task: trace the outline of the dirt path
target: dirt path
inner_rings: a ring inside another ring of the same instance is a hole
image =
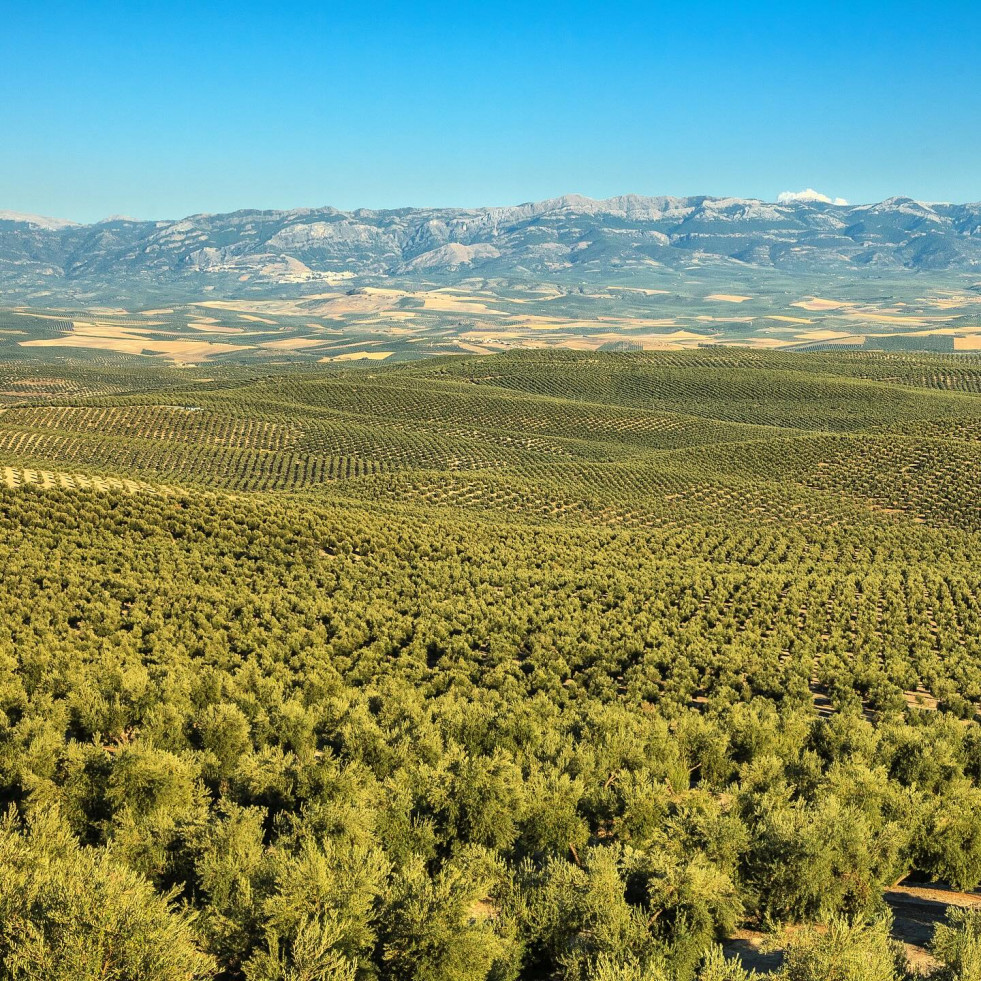
[[[892,936],[904,944],[911,966],[924,973],[938,965],[927,950],[936,924],[944,922],[949,907],[981,907],[981,894],[959,892],[938,884],[915,884],[907,882],[888,888],[883,895],[894,917]],[[724,942],[723,949],[728,958],[740,957],[744,966],[765,974],[778,971],[783,961],[783,949],[764,949],[771,935],[751,929],[741,929]]]
[[[944,922],[949,907],[972,907],[981,906],[981,895],[960,892],[935,884],[916,885],[912,884],[901,884],[886,891],[884,897],[892,912],[894,919],[892,936],[905,944],[911,964],[924,972],[938,965],[927,950],[936,924]]]

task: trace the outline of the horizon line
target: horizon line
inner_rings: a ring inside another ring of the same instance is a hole
[[[981,204],[981,200],[957,202],[949,200],[926,201],[901,194],[891,195],[878,201],[848,202],[841,199],[827,199],[823,196],[805,196],[806,192],[781,192],[774,200],[758,197],[744,197],[733,195],[695,194],[691,195],[623,193],[598,198],[576,192],[507,204],[471,205],[442,204],[426,205],[410,204],[387,207],[360,206],[349,208],[340,208],[328,203],[317,205],[300,205],[284,208],[243,207],[225,211],[197,211],[171,217],[138,217],[122,214],[112,214],[96,220],[81,221],[39,213],[0,208],[0,221],[11,221],[32,224],[52,230],[69,227],[86,227],[120,221],[140,224],[155,223],[170,223],[199,218],[241,214],[251,212],[263,214],[284,214],[325,211],[347,214],[369,213],[380,214],[407,211],[464,211],[483,212],[541,206],[576,200],[595,205],[607,205],[626,199],[645,201],[669,200],[682,201],[729,201],[788,207],[803,205],[842,209],[866,208],[891,202],[908,201],[924,207],[947,206],[965,206]],[[786,200],[778,200],[786,194]]]

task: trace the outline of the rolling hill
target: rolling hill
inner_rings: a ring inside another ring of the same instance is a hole
[[[356,367],[225,365],[178,369],[148,362],[0,362],[0,796],[8,814],[0,826],[1,912],[12,952],[33,951],[72,978],[79,958],[96,958],[87,977],[105,977],[105,964],[138,965],[125,976],[166,979],[453,978],[463,981],[753,981],[735,958],[768,970],[833,957],[890,964],[889,981],[908,954],[924,969],[955,963],[981,916],[981,744],[981,506],[981,368],[976,358],[902,353],[713,350],[618,353],[535,350]],[[929,950],[930,931],[950,909],[950,930]]]

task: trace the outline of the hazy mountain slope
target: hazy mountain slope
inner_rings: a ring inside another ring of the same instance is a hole
[[[897,197],[875,205],[841,206],[809,201],[775,204],[734,198],[622,196],[599,202],[576,195],[513,207],[342,212],[329,207],[275,212],[243,211],[221,215],[197,215],[174,221],[140,221],[118,218],[86,226],[0,212],[0,287],[9,297],[28,296],[39,291],[77,292],[87,298],[163,288],[199,289],[210,284],[219,290],[269,288],[317,280],[470,273],[526,278],[571,276],[587,280],[619,270],[684,267],[695,261],[732,263],[813,273],[877,270],[981,271],[981,204],[925,204]]]

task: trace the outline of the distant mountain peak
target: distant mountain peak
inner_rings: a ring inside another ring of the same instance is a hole
[[[69,227],[78,227],[78,223],[69,220],[3,210],[0,210],[0,221],[7,221],[32,225],[49,230],[56,230]]]

